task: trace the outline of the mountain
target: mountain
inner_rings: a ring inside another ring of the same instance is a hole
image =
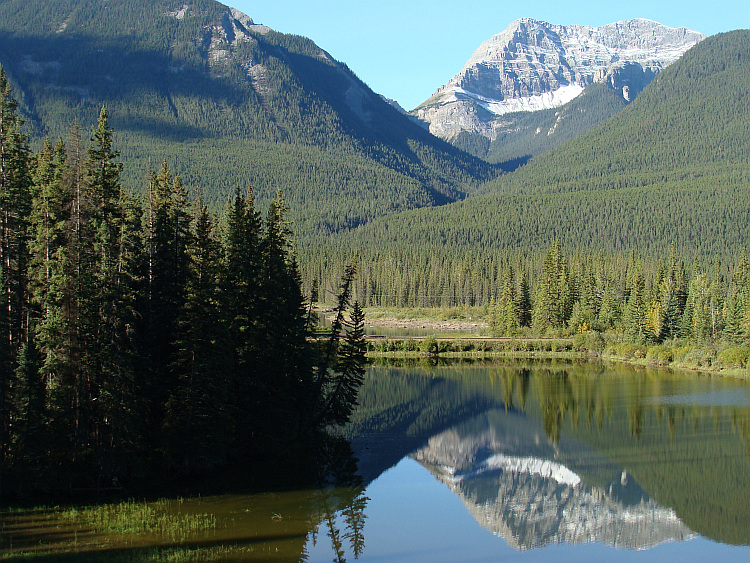
[[[554,108],[506,114],[494,118],[495,136],[492,140],[478,132],[462,131],[450,141],[453,145],[492,163],[505,163],[509,167],[523,164],[531,158],[558,146],[562,143],[586,132],[615,115],[629,103],[612,89],[603,83],[588,85],[582,93],[571,101],[558,108]]]
[[[75,118],[86,132],[105,103],[125,163],[125,181],[134,190],[142,189],[147,168],[157,168],[164,159],[189,187],[199,190],[213,207],[221,207],[236,185],[252,185],[261,206],[281,188],[295,218],[295,230],[303,239],[346,230],[393,211],[442,204],[464,198],[482,182],[496,175],[498,170],[431,136],[362,83],[354,73],[306,38],[279,33],[255,22],[249,16],[212,0],[5,0],[0,3],[0,62],[8,75],[36,148],[45,136],[65,138]]]
[[[405,248],[436,248],[539,251],[558,239],[565,249],[608,252],[636,250],[665,257],[672,242],[679,253],[709,258],[739,256],[750,239],[750,190],[750,99],[742,93],[750,90],[750,31],[741,30],[709,37],[660,74],[629,106],[605,123],[485,186],[485,194],[437,209],[403,213],[360,229],[350,243],[358,247],[385,248],[400,245]]]
[[[473,138],[481,137],[493,144],[500,144],[509,133],[520,127],[525,113],[558,108],[577,98],[590,84],[605,84],[625,103],[632,101],[661,70],[674,62],[689,48],[705,38],[702,34],[682,28],[671,28],[649,20],[637,19],[609,24],[602,27],[555,25],[529,18],[523,18],[512,22],[507,29],[482,43],[460,72],[411,113],[429,126],[431,133],[448,140],[458,140],[461,146],[466,146],[466,136]],[[540,129],[537,134],[553,135],[549,129]],[[604,113],[597,118],[602,121],[611,115]]]
[[[645,492],[625,470],[616,472],[604,486],[590,484],[575,471],[558,460],[569,456],[584,467],[612,465],[590,450],[584,450],[573,440],[563,440],[554,447],[543,439],[542,424],[522,416],[504,415],[490,411],[430,438],[426,445],[411,455],[460,498],[478,523],[516,549],[531,549],[559,543],[596,543],[630,549],[646,549],[667,541],[684,541],[694,536],[671,508],[661,506]]]

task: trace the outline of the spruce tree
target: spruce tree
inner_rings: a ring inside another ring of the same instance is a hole
[[[26,285],[28,260],[27,245],[27,219],[31,203],[30,150],[27,137],[21,132],[22,121],[18,114],[16,101],[12,98],[10,85],[4,70],[0,66],[0,294],[0,408],[0,472],[4,460],[9,456],[13,406],[12,388],[17,354],[26,339],[27,319],[25,314],[28,298]]]
[[[645,292],[645,280],[639,268],[633,275],[630,290],[630,294],[625,308],[623,321],[624,325],[625,333],[633,342],[640,343],[645,342],[648,337],[647,322],[647,308]]]
[[[153,406],[153,425],[157,426],[164,415],[163,407],[177,383],[177,375],[172,368],[177,354],[175,343],[178,337],[178,323],[185,304],[190,264],[188,249],[191,243],[189,204],[186,191],[179,177],[174,177],[164,160],[159,171],[151,175],[148,188],[148,207],[146,215],[148,246],[147,286],[145,332],[145,345],[148,357],[148,394]]]
[[[350,304],[352,287],[357,268],[353,262],[345,270],[337,298],[336,315],[332,323],[329,337],[323,346],[320,358],[315,367],[313,384],[307,400],[305,412],[310,413],[304,418],[313,420],[312,429],[319,429],[329,425],[343,425],[348,421],[353,407],[351,401],[362,382],[360,370],[355,368],[355,360],[361,350],[364,318],[359,307],[347,334],[351,341],[341,347],[341,333],[347,325],[345,313]]]
[[[169,463],[187,473],[204,471],[227,462],[234,429],[235,412],[232,407],[229,373],[231,368],[224,336],[225,325],[222,321],[218,286],[221,262],[221,247],[215,236],[213,222],[204,203],[200,200],[196,206],[189,250],[190,268],[184,304],[177,323],[176,357],[172,368],[179,379],[167,402],[164,423],[166,449]]]
[[[90,248],[80,247],[82,267],[88,269],[90,278],[78,281],[82,294],[79,321],[84,332],[82,355],[86,358],[82,366],[85,385],[83,398],[90,406],[84,416],[88,447],[94,457],[91,461],[96,468],[96,485],[115,477],[118,469],[127,465],[128,455],[141,431],[135,365],[136,356],[132,330],[138,322],[134,317],[138,279],[138,247],[143,245],[137,241],[140,222],[139,211],[124,191],[120,182],[121,165],[117,160],[120,154],[113,147],[113,132],[108,123],[106,109],[102,108],[88,148],[84,168],[85,207],[82,211],[82,228],[91,244]]]
[[[519,326],[515,289],[515,281],[512,266],[507,266],[503,273],[503,285],[499,300],[493,305],[491,323],[492,321],[493,334],[500,336],[512,336]]]
[[[237,427],[244,430],[238,434],[237,451],[246,452],[251,445],[258,444],[259,420],[264,398],[258,387],[258,372],[263,369],[258,360],[260,345],[258,335],[258,318],[260,307],[260,292],[261,260],[260,249],[261,231],[260,218],[255,209],[252,191],[248,189],[246,198],[237,186],[234,196],[227,209],[224,228],[223,245],[224,257],[220,282],[221,292],[221,308],[224,319],[230,362],[230,392],[234,402],[232,408],[237,414]]]

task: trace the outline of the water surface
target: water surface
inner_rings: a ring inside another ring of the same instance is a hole
[[[362,390],[359,409],[344,433],[357,460],[356,475],[348,475],[349,486],[314,488],[298,491],[165,500],[155,503],[123,503],[87,509],[9,513],[2,514],[2,555],[43,560],[139,561],[208,561],[212,560],[259,561],[575,561],[750,560],[750,387],[744,382],[629,367],[556,362],[456,366],[372,367]],[[353,459],[336,461],[343,476]]]

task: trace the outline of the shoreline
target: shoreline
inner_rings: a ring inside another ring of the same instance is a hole
[[[396,337],[392,338],[374,337],[367,338],[368,346],[366,357],[370,360],[402,360],[406,359],[433,360],[477,360],[510,359],[565,359],[573,361],[595,361],[617,363],[646,368],[657,368],[750,381],[750,369],[746,367],[727,367],[719,365],[692,365],[679,361],[662,362],[650,360],[644,357],[624,356],[615,353],[576,346],[574,338],[533,338],[459,336],[455,337]]]

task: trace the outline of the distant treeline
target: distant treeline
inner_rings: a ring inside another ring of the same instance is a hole
[[[509,336],[531,331],[535,334],[595,331],[620,331],[633,342],[654,343],[677,337],[694,340],[719,339],[740,343],[750,340],[750,263],[744,253],[728,264],[682,260],[673,247],[662,259],[636,253],[603,255],[580,252],[567,256],[558,241],[536,253],[466,251],[459,249],[384,249],[378,252],[364,250],[360,256],[361,265],[354,286],[355,297],[369,307],[423,308],[480,307],[484,310],[496,336]],[[303,275],[306,284],[315,282],[321,289],[321,301],[334,289],[330,275],[340,267],[339,255],[333,250],[313,250],[305,252]]]
[[[30,150],[5,76],[0,68],[0,339],[0,494],[67,489],[98,489],[200,473],[239,464],[245,469],[248,485],[259,474],[283,468],[328,425],[345,423],[354,405],[363,370],[362,314],[356,302],[350,326],[343,323],[343,310],[349,306],[353,268],[347,270],[338,291],[337,319],[330,338],[317,345],[310,342],[310,313],[304,302],[282,194],[271,203],[264,218],[255,209],[253,197],[236,189],[219,228],[202,201],[191,204],[179,177],[174,177],[166,164],[149,174],[147,196],[143,201],[128,194],[120,182],[122,169],[104,108],[86,148],[75,124],[66,142],[46,143],[37,155]]]

